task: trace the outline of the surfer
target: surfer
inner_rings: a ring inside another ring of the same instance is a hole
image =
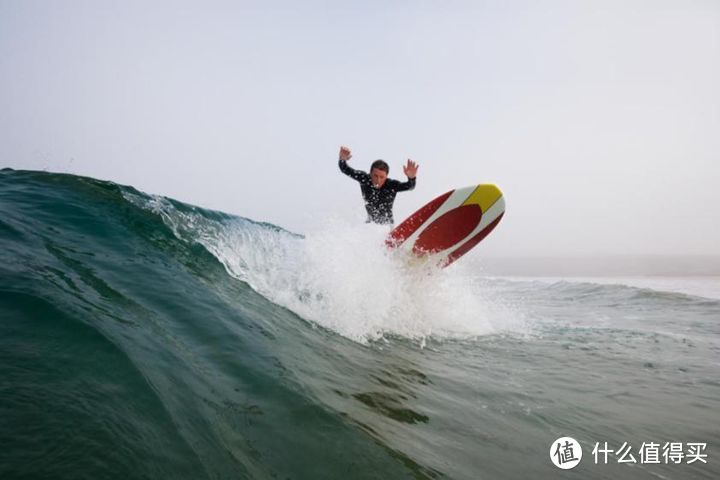
[[[388,178],[389,170],[388,164],[382,160],[377,160],[372,163],[369,174],[349,167],[347,163],[352,156],[349,148],[341,146],[339,156],[339,168],[343,173],[359,182],[368,217],[367,222],[372,222],[380,224],[394,224],[392,209],[397,192],[411,190],[415,188],[417,171],[419,166],[409,158],[403,170],[408,179],[405,183]]]

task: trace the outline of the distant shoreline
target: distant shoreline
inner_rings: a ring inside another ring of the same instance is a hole
[[[479,261],[484,273],[490,275],[530,276],[679,276],[720,276],[720,255],[602,255],[597,256],[567,256],[479,257]]]

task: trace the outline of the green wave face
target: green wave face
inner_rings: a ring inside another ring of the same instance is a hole
[[[356,239],[361,230],[353,230],[335,244],[324,237],[303,237],[274,226],[146,194],[129,187],[78,176],[9,170],[0,170],[0,479],[234,479],[559,478],[547,452],[553,440],[570,435],[588,449],[577,473],[584,478],[719,477],[717,462],[637,467],[588,465],[594,441],[638,447],[644,442],[720,442],[716,426],[720,400],[718,367],[720,300],[612,283],[482,278],[465,259],[438,276],[428,271],[414,277],[384,267],[385,257]]]
[[[221,230],[223,222],[234,220],[282,234],[281,229],[163,199],[162,209],[147,206],[158,200],[128,187],[70,175],[4,170],[0,174],[0,414],[4,425],[0,432],[0,478],[341,478],[358,466],[369,475],[397,478],[435,476],[432,472],[365,431],[358,422],[318,400],[303,382],[323,372],[310,364],[303,373],[292,363],[307,355],[321,355],[326,341],[336,341],[335,350],[363,348],[313,328],[289,311],[266,300],[241,281],[229,276],[217,259],[198,243],[182,239],[189,226],[181,221],[190,217]],[[171,209],[179,223],[164,218]]]

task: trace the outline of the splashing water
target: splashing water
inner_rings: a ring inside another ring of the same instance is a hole
[[[206,235],[201,241],[226,267],[230,274],[247,282],[261,294],[294,311],[304,318],[356,341],[364,342],[381,339],[385,335],[396,335],[424,342],[427,337],[462,338],[525,328],[516,311],[491,298],[492,290],[488,281],[480,278],[470,262],[464,267],[457,266],[443,270],[428,266],[415,266],[401,253],[388,250],[383,244],[388,228],[372,224],[350,225],[338,220],[330,220],[303,238],[283,231],[273,231],[266,228],[249,228],[246,221],[229,222],[219,235]]]

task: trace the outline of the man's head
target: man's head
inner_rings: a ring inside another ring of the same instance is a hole
[[[385,161],[381,160],[377,160],[372,163],[370,171],[371,180],[375,188],[381,188],[384,184],[387,178],[389,171],[389,166]]]

